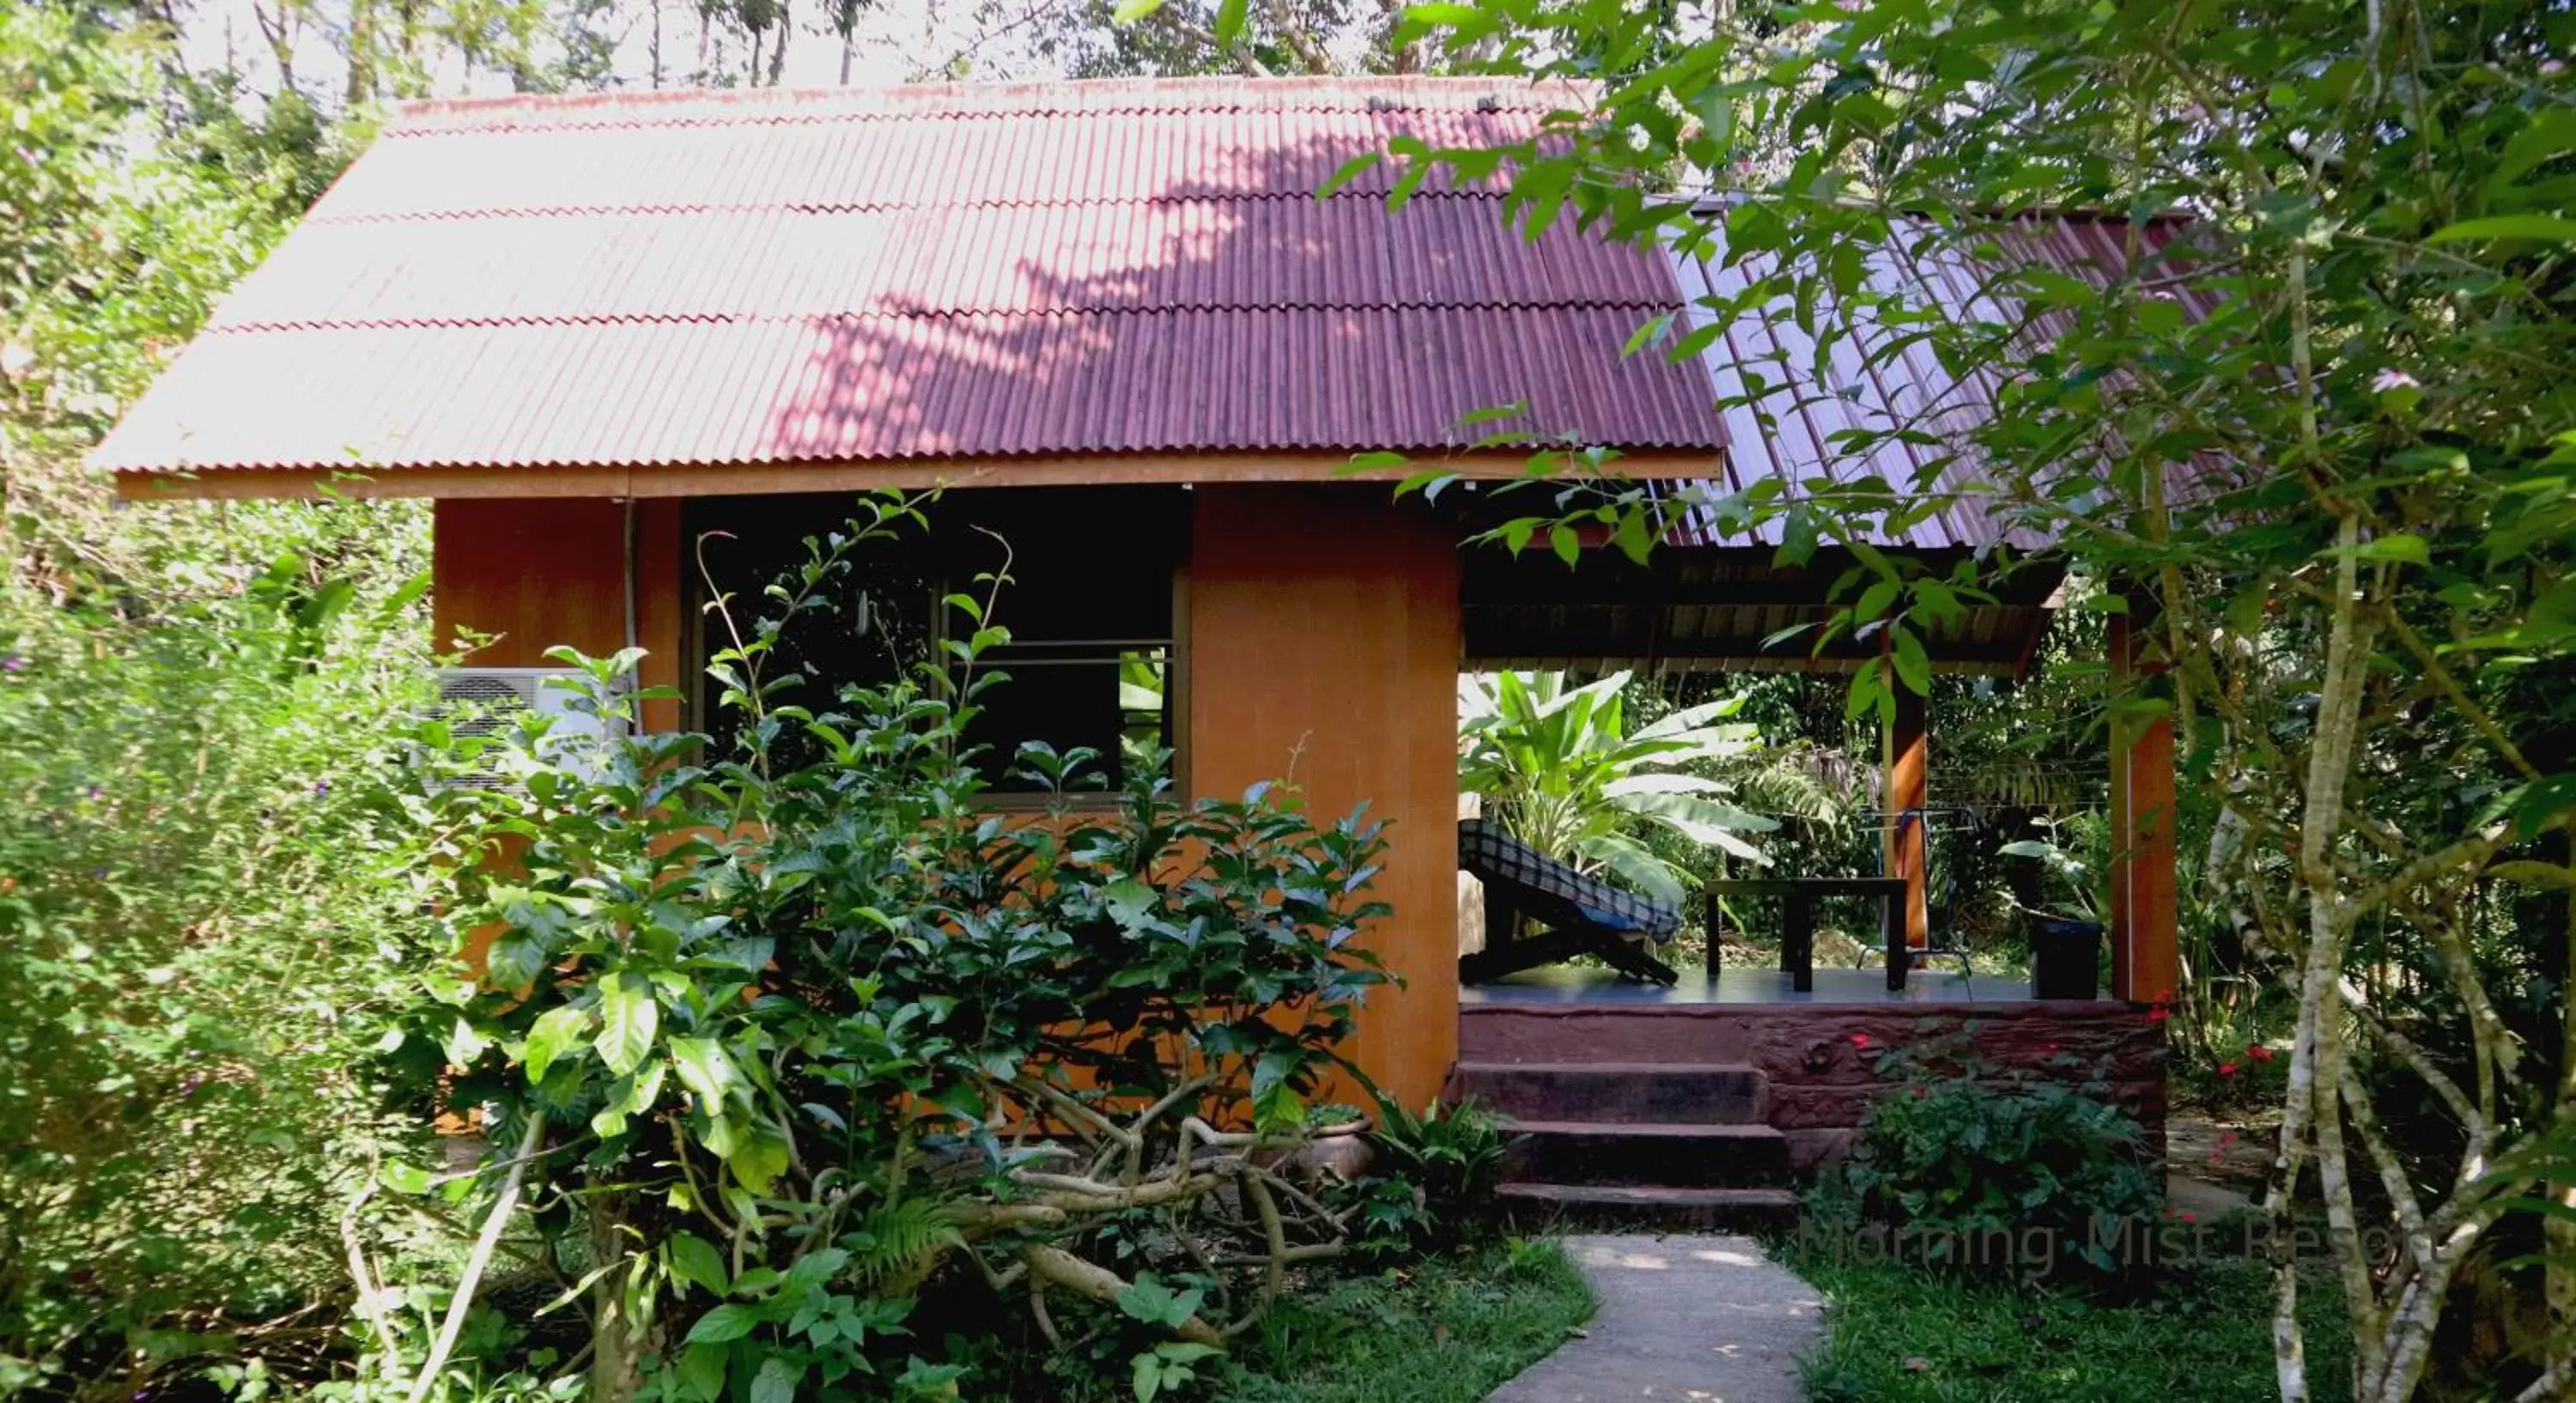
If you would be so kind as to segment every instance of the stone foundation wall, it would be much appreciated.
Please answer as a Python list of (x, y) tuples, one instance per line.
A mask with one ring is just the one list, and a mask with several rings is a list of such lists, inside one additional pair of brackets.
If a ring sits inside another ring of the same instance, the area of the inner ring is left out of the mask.
[(2165, 1111), (2165, 1050), (2162, 1028), (2144, 1007), (2109, 1001), (2070, 1002), (2015, 1001), (1995, 1004), (1758, 1004), (1631, 1007), (1486, 1005), (1462, 1009), (1462, 1060), (1490, 1064), (1628, 1063), (1750, 1065), (1767, 1083), (1767, 1122), (1785, 1134), (1793, 1167), (1807, 1173), (1848, 1151), (1870, 1103), (1890, 1089), (1876, 1068), (1889, 1048), (1925, 1045), (1965, 1033), (1977, 1058), (2000, 1072), (2019, 1071), (2072, 1084), (2098, 1080), (2161, 1141)]

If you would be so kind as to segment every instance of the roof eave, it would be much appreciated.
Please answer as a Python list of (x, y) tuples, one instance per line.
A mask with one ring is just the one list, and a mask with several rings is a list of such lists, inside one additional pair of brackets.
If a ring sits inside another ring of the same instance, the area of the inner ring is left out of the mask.
[[(1493, 481), (1543, 475), (1545, 449), (1413, 452), (1400, 463), (1356, 463), (1353, 453), (1320, 451), (1117, 453), (900, 458), (767, 464), (544, 465), (386, 468), (370, 470), (302, 468), (120, 469), (113, 472), (117, 494), (127, 500), (373, 498), (669, 498), (950, 487), (1302, 482), (1394, 482), (1434, 466), (1468, 479)], [(1613, 475), (1640, 480), (1704, 479), (1722, 474), (1723, 452), (1715, 448), (1645, 449), (1620, 453), (1608, 464)]]

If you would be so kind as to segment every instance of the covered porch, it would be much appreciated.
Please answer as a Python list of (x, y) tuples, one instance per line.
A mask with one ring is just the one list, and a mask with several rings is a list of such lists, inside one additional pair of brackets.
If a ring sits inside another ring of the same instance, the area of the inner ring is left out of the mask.
[[(1684, 527), (1639, 565), (1611, 550), (1587, 549), (1570, 570), (1550, 555), (1470, 549), (1461, 561), (1462, 668), (1468, 671), (1523, 669), (1826, 673), (1847, 675), (1880, 652), (1879, 640), (1847, 630), (1818, 647), (1818, 631), (1839, 606), (1833, 585), (1857, 564), (1849, 552), (1824, 548), (1803, 565), (1783, 565), (1768, 546), (1708, 544)], [(2170, 1003), (2178, 981), (2170, 816), (2174, 784), (2170, 720), (2124, 721), (2114, 709), (2106, 780), (2111, 834), (2107, 905), (2100, 923), (2109, 948), (2109, 979), (2094, 996), (2143, 1006)], [(1878, 877), (1902, 887), (1889, 901), (1884, 939), (1873, 929), (1867, 944), (1908, 951), (1903, 986), (1868, 990), (1888, 1002), (1918, 1002), (1934, 988), (1962, 989), (1952, 951), (1935, 951), (1927, 818), (1939, 808), (1938, 749), (1922, 695), (1892, 684), (1893, 708), (1880, 722), (1877, 762)], [(2009, 581), (1925, 638), (1933, 672), (2017, 679), (2030, 669), (2064, 588), (2061, 571), (2025, 562)], [(1650, 991), (1660, 1001), (1737, 1003), (1763, 1000), (1774, 987), (1783, 1001), (1815, 1002), (1830, 987), (1859, 997), (1865, 981), (1818, 963), (1815, 990), (1797, 990), (1772, 971), (1724, 966), (1682, 988)], [(1509, 1001), (1543, 989), (1548, 997), (1637, 1003), (1650, 995), (1580, 971), (1537, 971), (1469, 985), (1464, 1002)], [(2115, 613), (2108, 628), (2108, 695), (2134, 690), (2157, 670), (2136, 620)], [(1887, 556), (1943, 576), (1976, 549), (1963, 541), (1889, 544)], [(1721, 884), (1739, 898), (1776, 899), (1814, 874), (1763, 870), (1757, 880)], [(1718, 933), (1714, 908), (1695, 902), (1682, 918), (1708, 930), (1713, 965)], [(1988, 998), (2010, 994), (2014, 981), (1980, 977), (1973, 987)]]
[[(1578, 961), (1492, 974), (1469, 958), (1459, 994), (1459, 1060), (1450, 1089), (1506, 1112), (1524, 1128), (1506, 1193), (1540, 1213), (1653, 1214), (1720, 1220), (1788, 1212), (1794, 1180), (1848, 1151), (1872, 1102), (1889, 1091), (1890, 1051), (1937, 1046), (1986, 1075), (2095, 1083), (2160, 1135), (2164, 1106), (2161, 1015), (2177, 981), (2172, 875), (2170, 730), (2164, 724), (2115, 726), (2111, 739), (2108, 981), (2037, 998), (2029, 976), (1939, 949), (1925, 820), (1940, 807), (1939, 746), (1921, 696), (1899, 689), (1876, 755), (1878, 876), (1809, 883), (1885, 900), (1885, 926), (1873, 914), (1859, 963), (1815, 952), (1803, 980), (1788, 961), (1714, 939), (1713, 896), (1683, 912), (1690, 927), (1710, 923), (1709, 960), (1666, 985)], [(1585, 550), (1572, 570), (1550, 556), (1470, 550), (1462, 561), (1463, 666), (1474, 671), (1525, 669), (1848, 673), (1877, 652), (1878, 641), (1844, 634), (1818, 649), (1814, 630), (1835, 608), (1834, 584), (1855, 561), (1828, 549), (1800, 568), (1782, 565), (1771, 548), (1676, 539), (1635, 564), (1612, 550)], [(2033, 664), (2064, 583), (2056, 570), (2024, 566), (2012, 582), (1926, 638), (1936, 672), (2018, 678)], [(2152, 668), (2135, 631), (2116, 618), (2110, 631), (2109, 686), (2122, 690)], [(1944, 574), (1976, 545), (1953, 540), (1892, 544), (1889, 553)], [(1757, 881), (1717, 884), (1775, 895), (1814, 875), (1770, 868)]]

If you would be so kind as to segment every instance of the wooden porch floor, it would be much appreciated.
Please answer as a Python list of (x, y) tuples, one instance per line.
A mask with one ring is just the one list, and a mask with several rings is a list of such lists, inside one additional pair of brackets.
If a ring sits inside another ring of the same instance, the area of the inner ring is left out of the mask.
[(2032, 1002), (2028, 982), (2004, 977), (1962, 975), (1949, 968), (1913, 971), (1902, 994), (1886, 989), (1883, 969), (1817, 968), (1812, 992), (1794, 992), (1788, 973), (1756, 968), (1684, 969), (1679, 984), (1669, 988), (1633, 981), (1607, 970), (1554, 965), (1460, 990), (1462, 1006), (1587, 1006), (1628, 1008), (1784, 1004), (1851, 1006), (1996, 1004)]

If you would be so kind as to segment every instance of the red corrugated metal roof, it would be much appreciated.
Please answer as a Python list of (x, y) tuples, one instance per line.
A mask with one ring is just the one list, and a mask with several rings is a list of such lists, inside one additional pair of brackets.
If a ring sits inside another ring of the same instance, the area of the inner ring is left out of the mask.
[[(1207, 450), (1424, 450), (1471, 442), (1498, 429), (1635, 449), (1717, 450), (1725, 441), (1703, 369), (1619, 353), (1636, 326), (1679, 302), (1668, 262), (1560, 227), (1531, 242), (1504, 225), (1499, 187), (1457, 191), (1438, 181), (1400, 212), (1384, 208), (1384, 169), (1319, 203), (1311, 193), (1349, 158), (1408, 133), (1440, 146), (1521, 140), (1576, 94), (1484, 80), (1409, 79), (1137, 82), (519, 99), (420, 105), (403, 112), (159, 380), (96, 457), (123, 470), (785, 463), (830, 459)], [(1461, 415), (1521, 399), (1529, 413), (1505, 424), (1461, 425)]]
[[(1793, 308), (1780, 299), (1757, 315), (1732, 318), (1703, 355), (1726, 420), (1726, 480), (1701, 485), (1715, 495), (1731, 495), (1764, 478), (1785, 478), (1795, 493), (1801, 484), (1875, 477), (1903, 489), (1937, 463), (1941, 508), (1887, 544), (1975, 548), (2004, 541), (2025, 548), (2047, 544), (1995, 518), (1981, 503), (1992, 494), (1953, 490), (1993, 474), (1968, 437), (1992, 402), (1994, 378), (1981, 372), (1951, 374), (1918, 335), (1891, 357), (1878, 355), (1872, 327), (1829, 309), (1822, 314), (1848, 332), (1831, 343), (1824, 374), (1816, 369), (1816, 340), (1802, 332)], [(1953, 242), (1900, 259), (1893, 249), (1873, 251), (1864, 262), (1871, 291), (1958, 322), (2010, 324), (2015, 318), (1991, 298), (1997, 264), (1975, 260)], [(2129, 270), (2127, 220), (2069, 214), (2022, 217), (1980, 231), (2004, 263), (2036, 264), (2104, 286)], [(1673, 258), (1677, 279), (1699, 325), (1712, 315), (1702, 303), (1729, 304), (1778, 267), (1768, 254), (1728, 261), (1721, 232), (1702, 256)], [(1854, 431), (1883, 432), (1900, 426), (1930, 435), (1934, 444), (1887, 440), (1861, 458), (1836, 437)], [(2189, 226), (2180, 219), (2158, 219), (2138, 225), (2141, 258), (2164, 252)], [(1713, 514), (1699, 510), (1677, 523), (1671, 539), (1688, 545), (1717, 539)], [(2178, 278), (2171, 291), (2189, 317), (2205, 316), (2213, 306), (2208, 291)], [(2063, 333), (2068, 323), (2062, 311), (2035, 318), (2026, 334), (2040, 341)], [(1774, 521), (1759, 538), (1776, 544), (1781, 524)]]

